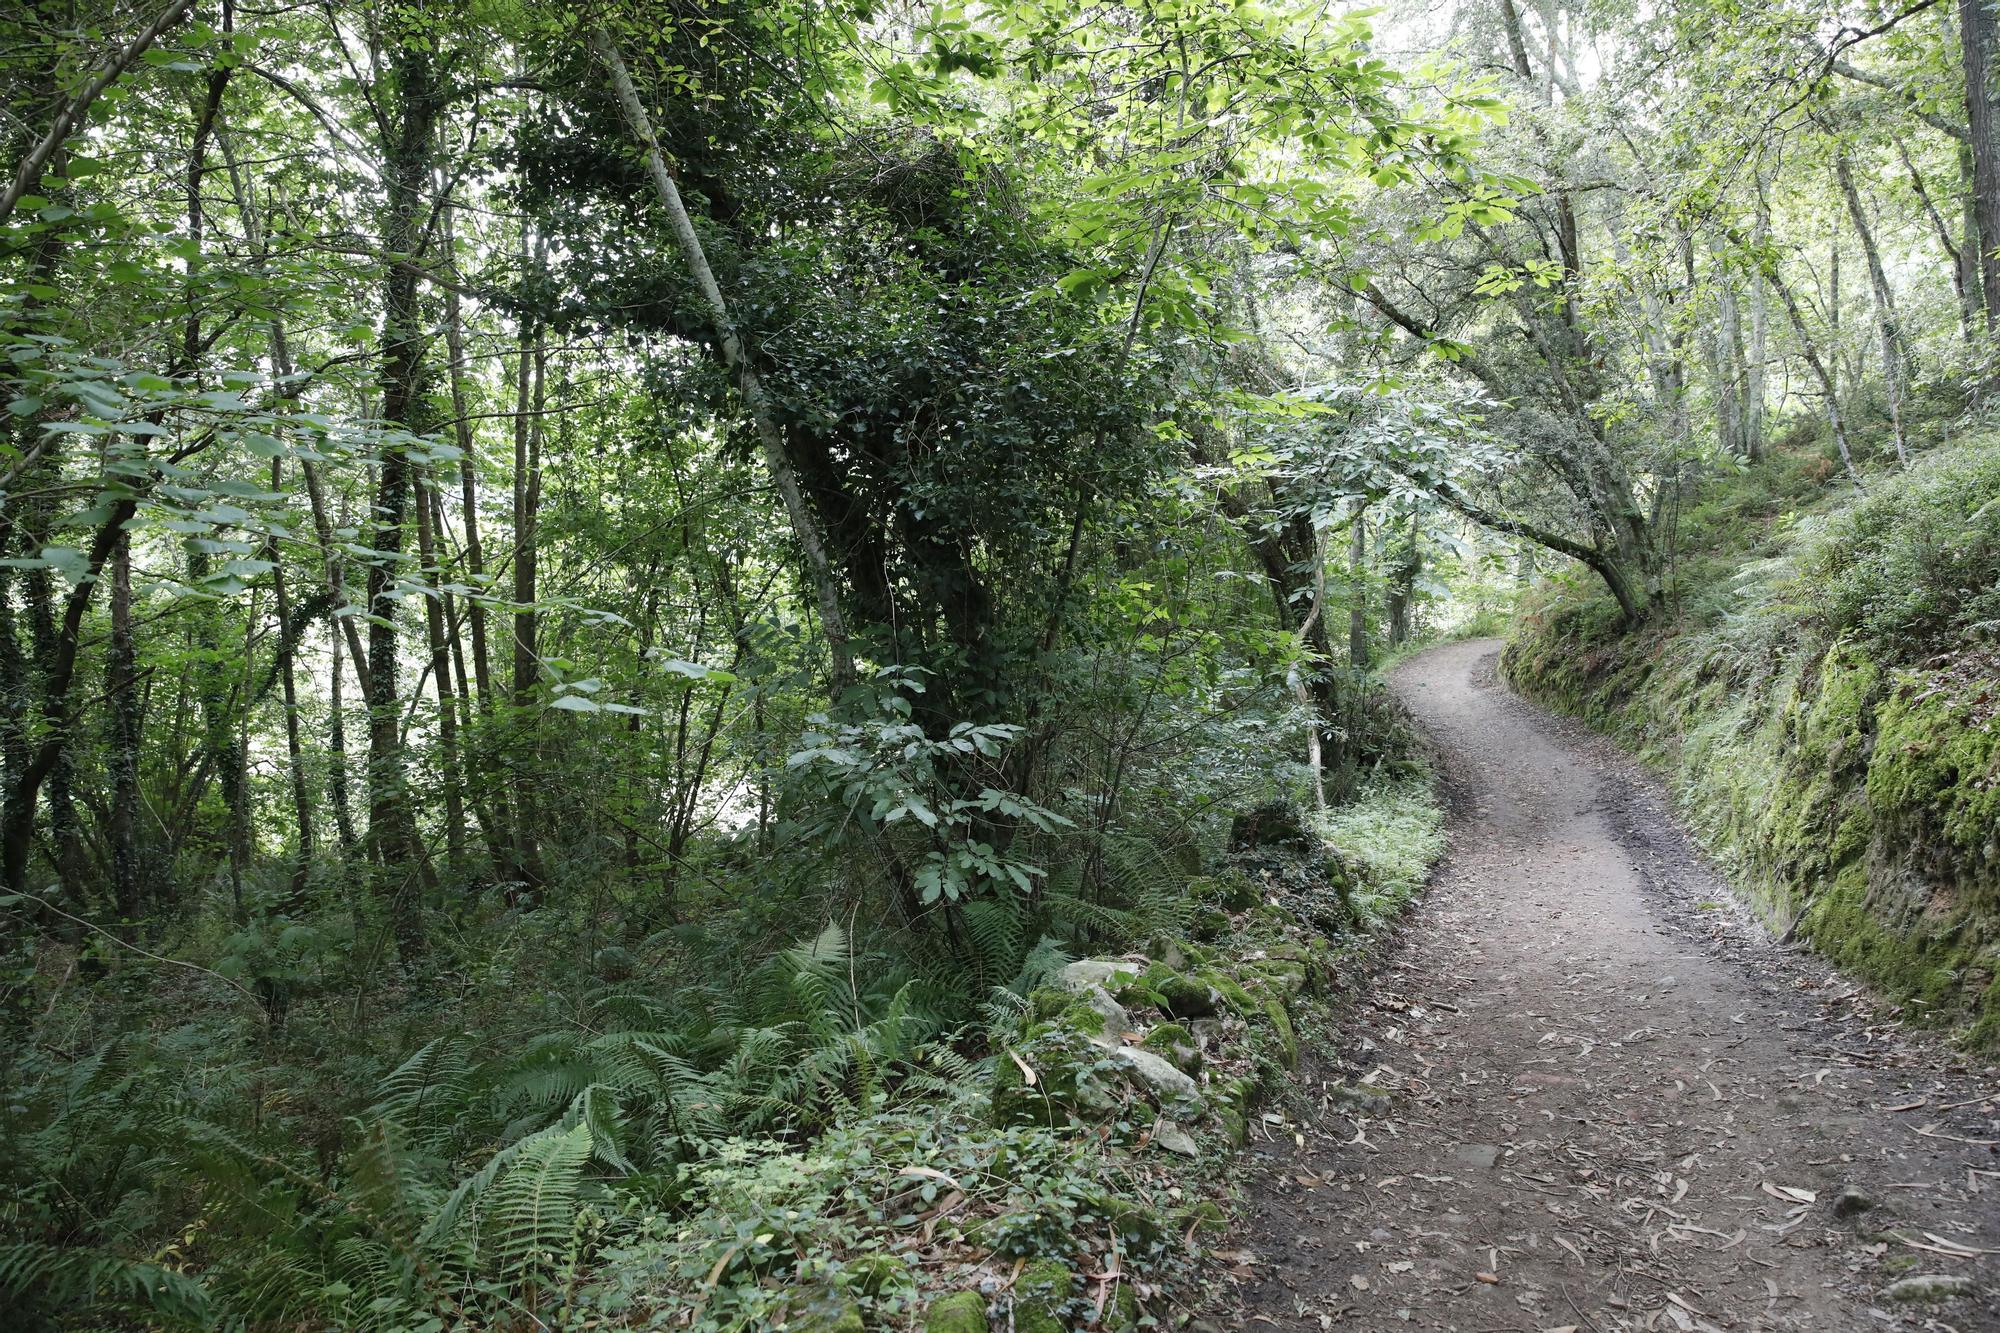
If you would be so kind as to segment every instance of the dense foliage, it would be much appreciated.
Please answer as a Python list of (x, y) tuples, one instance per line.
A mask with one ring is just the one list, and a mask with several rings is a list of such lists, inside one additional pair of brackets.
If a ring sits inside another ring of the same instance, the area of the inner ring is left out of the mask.
[[(1388, 655), (1496, 605), (1551, 552), (1603, 584), (1594, 632), (1668, 623), (1703, 599), (1701, 514), (1724, 476), (1798, 488), (1798, 506), (1912, 466), (1809, 546), (1822, 637), (1905, 663), (1952, 635), (1993, 639), (1991, 512), (1931, 523), (1960, 480), (1923, 482), (1934, 437), (1982, 410), (2000, 301), (2000, 213), (1985, 9), (1884, 11), (1846, 27), (1808, 5), (1461, 5), (1371, 16), (1276, 0), (557, 4), (448, 0), (240, 8), (231, 1), (32, 0), (0, 15), (0, 1015), (7, 1094), (0, 1132), (0, 1309), (19, 1326), (549, 1326), (607, 1319), (716, 1328), (910, 1323), (942, 1285), (1027, 1327), (1163, 1319), (1210, 1223), (1163, 1161), (1222, 1148), (1295, 1054), (1307, 997), (1407, 898), (1438, 845), (1422, 764), (1371, 674)], [(1072, 961), (1144, 954), (1116, 996), (1138, 1059), (1052, 983)]]

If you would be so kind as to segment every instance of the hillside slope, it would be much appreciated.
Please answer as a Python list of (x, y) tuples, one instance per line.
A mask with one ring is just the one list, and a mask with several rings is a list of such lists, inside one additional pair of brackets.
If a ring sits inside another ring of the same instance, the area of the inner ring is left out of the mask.
[(1932, 453), (1909, 471), (1797, 515), (1788, 511), (1808, 462), (1784, 455), (1753, 473), (1713, 483), (1686, 522), (1690, 560), (1676, 612), (1645, 631), (1622, 633), (1612, 605), (1577, 579), (1555, 582), (1531, 597), (1502, 659), (1505, 676), (1530, 697), (1582, 718), (1634, 748), (1667, 777), (1705, 843), (1775, 930), (1794, 934), (1885, 993), (1917, 1020), (1967, 1027), (1975, 1045), (2000, 1044), (2000, 559), (2000, 440), (1988, 434)]

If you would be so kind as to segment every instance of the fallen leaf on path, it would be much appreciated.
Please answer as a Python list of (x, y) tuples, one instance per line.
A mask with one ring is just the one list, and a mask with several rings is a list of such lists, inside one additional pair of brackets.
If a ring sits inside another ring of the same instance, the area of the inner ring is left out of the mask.
[(1926, 1097), (1905, 1103), (1882, 1108), (1885, 1112), (1894, 1113), (1906, 1112), (1924, 1107), (1928, 1101)]
[(1914, 1132), (1920, 1136), (1976, 1146), (2000, 1146), (2000, 1139), (1977, 1139), (1964, 1137), (1942, 1132), (1940, 1124), (1935, 1122), (1916, 1129)]
[(1817, 1200), (1816, 1192), (1798, 1187), (1779, 1185), (1767, 1181), (1762, 1183), (1762, 1190), (1769, 1195), (1782, 1201), (1809, 1204)]

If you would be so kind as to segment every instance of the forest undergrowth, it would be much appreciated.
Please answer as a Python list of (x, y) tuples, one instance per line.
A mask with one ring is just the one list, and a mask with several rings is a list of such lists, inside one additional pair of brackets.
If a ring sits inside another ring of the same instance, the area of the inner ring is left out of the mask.
[(1377, 935), (1413, 896), (1442, 848), (1441, 817), (1426, 761), (1401, 730), (1351, 800), (1315, 817), (1280, 799), (1237, 817), (1228, 837), (1163, 853), (1128, 840), (1107, 847), (1128, 897), (1065, 901), (1054, 893), (1018, 921), (970, 921), (986, 963), (971, 983), (891, 938), (853, 934), (837, 920), (732, 980), (725, 935), (750, 923), (724, 900), (643, 939), (592, 941), (552, 914), (491, 909), (459, 924), (477, 949), (441, 944), (432, 969), (387, 983), (343, 963), (338, 921), (264, 921), (260, 932), (169, 937), (147, 952), (85, 935), (35, 1000), (39, 1015), (10, 1110), (0, 1289), (17, 1328), (80, 1315), (189, 1327), (274, 1324), (371, 1328), (666, 1326), (705, 1329), (987, 1328), (1135, 1327), (1164, 1318), (1206, 1278), (1204, 1242), (1227, 1226), (1230, 1157)]

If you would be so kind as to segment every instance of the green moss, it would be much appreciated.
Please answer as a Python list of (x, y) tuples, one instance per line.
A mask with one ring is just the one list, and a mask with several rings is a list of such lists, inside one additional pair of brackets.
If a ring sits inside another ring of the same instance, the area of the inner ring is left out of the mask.
[(960, 1291), (939, 1298), (931, 1303), (925, 1313), (923, 1327), (926, 1333), (988, 1333), (989, 1327), (986, 1302), (980, 1294), (970, 1291)]
[(1264, 1001), (1264, 1013), (1278, 1040), (1284, 1067), (1290, 1069), (1296, 1068), (1299, 1052), (1298, 1040), (1284, 1003), (1275, 996)]
[(1177, 970), (1161, 962), (1154, 962), (1136, 981), (1119, 990), (1115, 998), (1128, 1007), (1154, 1005), (1177, 1018), (1194, 1018), (1212, 1015), (1218, 1007), (1219, 997), (1207, 971), (1191, 975)]
[(1156, 1053), (1167, 1059), (1184, 1072), (1192, 1074), (1201, 1066), (1199, 1046), (1190, 1032), (1178, 1023), (1168, 1022), (1159, 1024), (1149, 1031), (1140, 1043), (1142, 1048)]
[(1130, 1250), (1144, 1251), (1160, 1245), (1165, 1241), (1167, 1233), (1160, 1214), (1154, 1207), (1120, 1195), (1106, 1193), (1091, 1198), (1091, 1207), (1113, 1227)]
[(848, 1261), (846, 1268), (855, 1281), (855, 1288), (868, 1296), (877, 1296), (886, 1292), (899, 1290), (910, 1285), (910, 1269), (901, 1257), (889, 1254), (869, 1254)]
[(1263, 979), (1271, 988), (1286, 996), (1297, 996), (1306, 989), (1308, 974), (1304, 964), (1281, 959), (1255, 961), (1249, 965), (1252, 972)]
[(1209, 970), (1201, 973), (1199, 979), (1219, 996), (1229, 1008), (1241, 1016), (1252, 1017), (1260, 1012), (1260, 1005), (1242, 986), (1225, 973), (1218, 970)]
[(1993, 846), (2000, 837), (2000, 717), (1991, 705), (1992, 682), (1973, 682), (1960, 687), (1912, 673), (1903, 679), (1878, 712), (1878, 739), (1868, 771), (1867, 792), (1885, 825), (1912, 833), (1934, 825), (1970, 870), (1992, 872), (2000, 851)]
[(1143, 1311), (1136, 1292), (1130, 1283), (1121, 1281), (1116, 1286), (1104, 1318), (1105, 1326), (1117, 1333), (1125, 1333), (1138, 1327)]
[(1203, 1200), (1177, 1211), (1174, 1215), (1175, 1229), (1178, 1234), (1185, 1234), (1191, 1231), (1215, 1233), (1227, 1232), (1228, 1220), (1220, 1205), (1210, 1200)]
[[(1107, 1054), (1068, 1022), (1029, 1023), (1015, 1040), (994, 1059), (994, 1080), (990, 1095), (990, 1114), (994, 1124), (1059, 1126), (1073, 1122), (1098, 1122), (1118, 1110), (1117, 1078), (1106, 1070)], [(1025, 1063), (1035, 1074), (1031, 1083), (1021, 1067)]]
[(1205, 908), (1195, 914), (1190, 928), (1193, 938), (1199, 941), (1214, 942), (1226, 938), (1233, 928), (1233, 923), (1226, 912), (1215, 908)]
[[(1883, 478), (1866, 496), (1776, 484), (1782, 460), (1746, 477), (1706, 482), (1687, 555), (1679, 613), (1635, 634), (1617, 626), (1609, 603), (1582, 581), (1558, 582), (1525, 611), (1501, 660), (1504, 673), (1523, 692), (1610, 734), (1670, 777), (1694, 830), (1729, 870), (1736, 887), (1778, 929), (1793, 922), (1812, 945), (1917, 1017), (1966, 1025), (1974, 1043), (1999, 1045), (2000, 834), (2000, 655), (1974, 627), (2000, 614), (2000, 526), (1991, 521), (2000, 493), (2000, 442), (1990, 436), (1934, 452), (1909, 472)], [(1773, 524), (1767, 520), (1806, 504), (1828, 510), (1818, 524)]]
[(1074, 1289), (1074, 1276), (1060, 1261), (1043, 1257), (1028, 1263), (1014, 1285), (1013, 1327), (1016, 1333), (1066, 1333), (1068, 1324), (1064, 1317), (1064, 1311)]
[(819, 1314), (809, 1315), (796, 1322), (787, 1324), (787, 1328), (800, 1333), (865, 1333), (865, 1327), (859, 1305), (848, 1304), (836, 1313), (829, 1315)]

